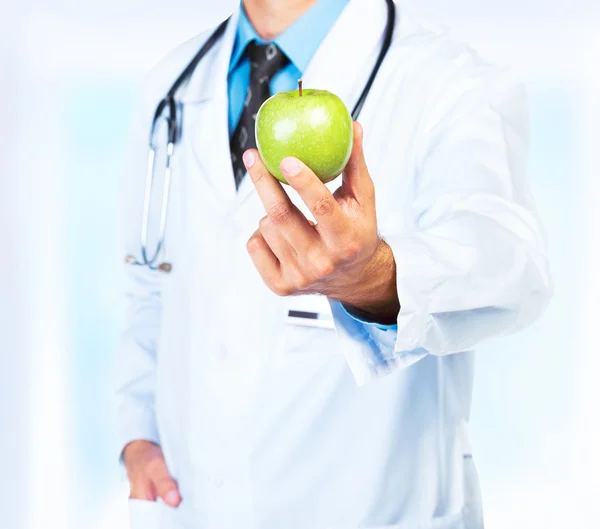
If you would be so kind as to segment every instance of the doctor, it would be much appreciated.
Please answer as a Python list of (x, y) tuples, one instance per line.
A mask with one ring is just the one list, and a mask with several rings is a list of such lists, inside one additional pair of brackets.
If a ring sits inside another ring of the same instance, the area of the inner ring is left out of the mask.
[[(324, 186), (300, 160), (287, 157), (281, 166), (291, 186), (281, 186), (265, 169), (252, 141), (253, 114), (269, 94), (294, 88), (301, 75), (305, 86), (331, 90), (352, 107), (362, 91), (380, 51), (388, 10), (384, 0), (244, 0), (216, 42), (176, 94), (182, 134), (174, 150), (168, 220), (158, 268), (126, 264), (127, 317), (118, 350), (118, 412), (123, 460), (131, 484), (130, 511), (132, 529), (482, 529), (481, 500), (468, 431), (475, 349), (481, 341), (524, 328), (542, 313), (551, 291), (544, 240), (525, 182), (528, 127), (523, 87), (508, 73), (483, 61), (471, 49), (416, 21), (397, 6), (393, 40), (355, 126), (355, 145), (343, 177)], [(122, 226), (124, 253), (139, 256), (148, 138), (156, 106), (213, 31), (180, 45), (148, 77), (134, 118), (122, 191)], [(165, 160), (166, 130), (160, 123), (153, 140), (159, 145), (157, 167)]]

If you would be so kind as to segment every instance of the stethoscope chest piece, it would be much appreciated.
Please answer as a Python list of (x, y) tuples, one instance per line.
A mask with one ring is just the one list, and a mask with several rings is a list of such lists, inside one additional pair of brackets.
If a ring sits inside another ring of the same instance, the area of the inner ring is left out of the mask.
[(168, 262), (163, 262), (156, 266), (152, 266), (148, 264), (139, 263), (136, 258), (132, 255), (127, 255), (125, 259), (125, 263), (130, 265), (147, 266), (153, 270), (157, 270), (164, 273), (170, 273), (172, 270), (172, 264)]
[(162, 262), (157, 268), (158, 270), (165, 273), (170, 273), (172, 270), (172, 264), (167, 262)]

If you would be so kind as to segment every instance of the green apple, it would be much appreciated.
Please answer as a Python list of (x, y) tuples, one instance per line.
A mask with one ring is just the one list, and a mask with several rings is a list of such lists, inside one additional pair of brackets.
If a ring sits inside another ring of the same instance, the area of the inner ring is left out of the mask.
[(345, 105), (339, 97), (329, 91), (313, 89), (303, 89), (300, 80), (298, 90), (283, 92), (274, 95), (265, 101), (257, 113), (255, 131), (256, 143), (263, 162), (271, 174), (283, 183), (288, 183), (281, 172), (280, 163), (286, 156), (294, 156), (303, 162), (324, 182), (331, 181), (341, 173), (346, 165), (351, 154), (353, 142), (353, 120)]

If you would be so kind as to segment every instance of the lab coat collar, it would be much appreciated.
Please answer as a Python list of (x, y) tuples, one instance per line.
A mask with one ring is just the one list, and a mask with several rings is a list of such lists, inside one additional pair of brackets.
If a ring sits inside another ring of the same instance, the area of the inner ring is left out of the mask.
[[(350, 0), (320, 0), (308, 10), (292, 24), (272, 40), (289, 59), (299, 72), (304, 72), (316, 50)], [(236, 36), (234, 43), (229, 69), (230, 74), (242, 58), (248, 43), (255, 39), (259, 44), (265, 44), (269, 42), (259, 37), (248, 18), (242, 5), (239, 16)]]
[[(234, 176), (230, 157), (228, 119), (228, 91), (227, 87), (228, 67), (236, 31), (239, 14), (239, 8), (231, 16), (221, 39), (214, 47), (211, 54), (201, 61), (192, 75), (182, 100), (184, 121), (183, 126), (184, 135), (189, 135), (187, 143), (202, 170), (197, 176), (208, 181), (216, 199), (221, 203), (227, 203), (234, 199), (236, 193)], [(194, 178), (191, 174), (187, 178)]]
[(387, 10), (385, 0), (352, 0), (346, 8), (315, 54), (303, 76), (305, 88), (316, 88), (328, 90), (340, 97), (351, 111), (371, 72), (380, 49), (385, 27)]
[[(341, 97), (343, 93), (353, 95), (352, 88), (347, 86), (349, 72), (364, 73), (358, 70), (365, 65), (369, 73), (373, 65), (367, 65), (365, 61), (381, 43), (386, 20), (387, 9), (384, 0), (351, 0), (342, 12), (332, 29), (316, 51), (303, 76), (307, 89), (312, 82), (318, 83), (321, 88), (330, 90)], [(193, 74), (181, 99), (184, 103), (196, 103), (212, 97), (227, 94), (227, 76), (241, 10), (241, 3), (231, 16), (223, 36), (213, 51), (213, 61), (202, 61)], [(360, 81), (369, 74), (355, 76), (354, 81)], [(209, 67), (211, 75), (205, 75)]]
[[(303, 75), (304, 87), (326, 89), (338, 95), (351, 111), (369, 76), (379, 52), (385, 27), (387, 10), (384, 0), (351, 0), (317, 50)], [(218, 198), (230, 203), (235, 209), (254, 192), (254, 186), (247, 175), (236, 192), (229, 153), (227, 82), (229, 64), (239, 16), (239, 7), (231, 18), (220, 43), (216, 48), (214, 58), (201, 64), (191, 78), (183, 99), (184, 103), (198, 103), (204, 101), (211, 106), (211, 123), (190, 123), (193, 135), (202, 126), (211, 128), (211, 145), (193, 143), (199, 157), (209, 160), (207, 176)]]

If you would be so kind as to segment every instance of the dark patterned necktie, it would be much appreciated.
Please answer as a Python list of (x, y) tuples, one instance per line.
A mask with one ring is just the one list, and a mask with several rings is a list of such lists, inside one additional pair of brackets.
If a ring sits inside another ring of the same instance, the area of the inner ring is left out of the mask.
[(290, 61), (275, 44), (260, 45), (253, 41), (247, 45), (246, 52), (251, 65), (250, 81), (243, 108), (240, 118), (230, 140), (230, 149), (236, 188), (238, 188), (246, 172), (242, 157), (246, 149), (256, 148), (255, 135), (255, 125), (256, 115), (263, 102), (270, 97), (269, 84), (275, 74), (281, 70)]

